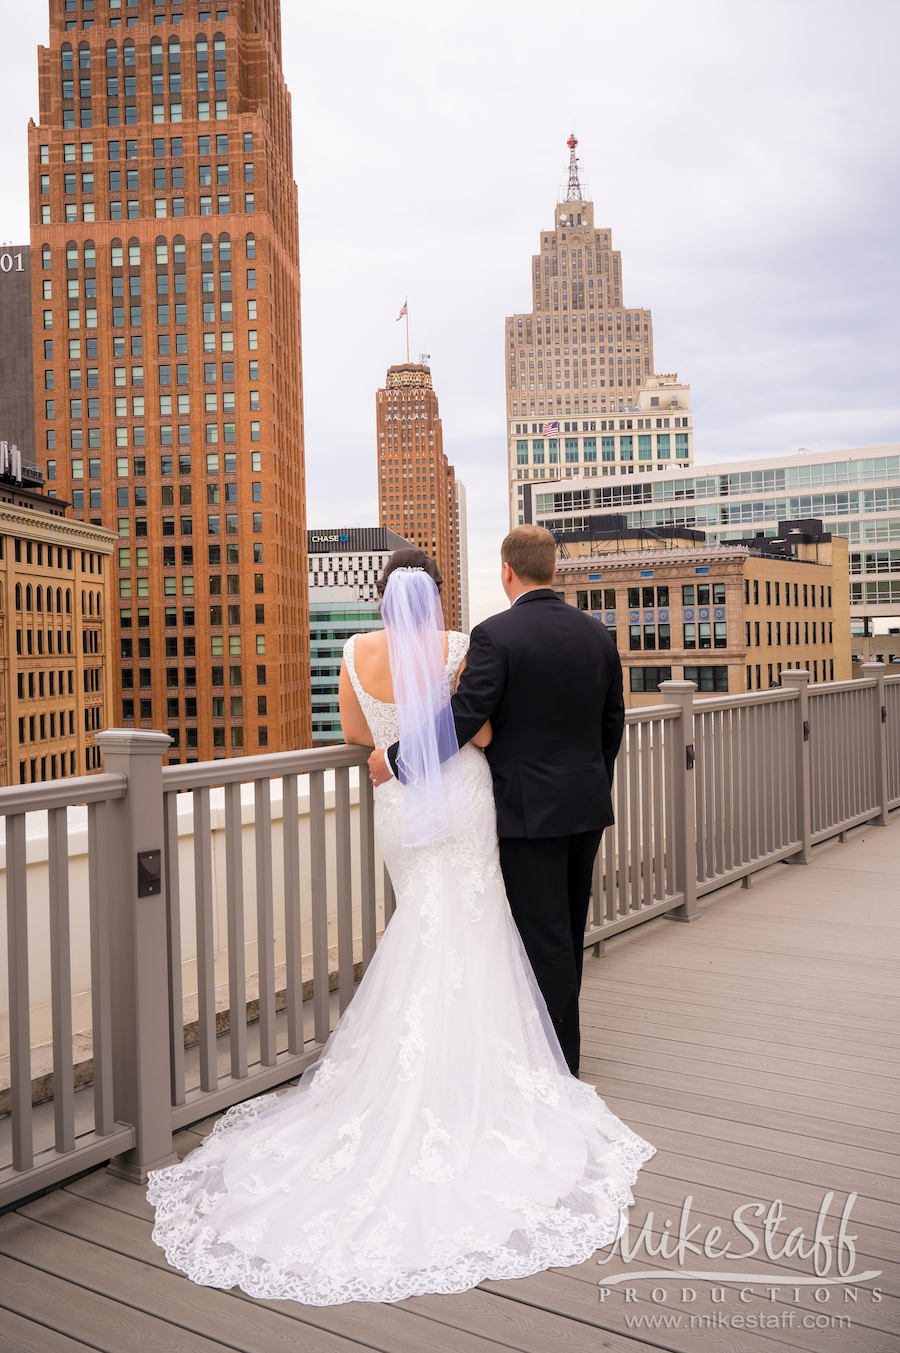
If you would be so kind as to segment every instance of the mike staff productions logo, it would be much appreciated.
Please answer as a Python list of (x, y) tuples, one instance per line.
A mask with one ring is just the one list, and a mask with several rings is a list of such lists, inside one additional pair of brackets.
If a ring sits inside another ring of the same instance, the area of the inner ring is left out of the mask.
[[(882, 1300), (881, 1289), (871, 1285), (882, 1270), (857, 1270), (856, 1234), (849, 1232), (851, 1214), (858, 1195), (850, 1192), (838, 1218), (832, 1211), (835, 1195), (831, 1190), (824, 1195), (810, 1237), (801, 1225), (791, 1226), (782, 1200), (742, 1202), (730, 1217), (737, 1236), (723, 1240), (723, 1226), (692, 1223), (693, 1196), (685, 1197), (676, 1229), (670, 1217), (655, 1236), (653, 1211), (648, 1212), (633, 1245), (628, 1222), (607, 1255), (598, 1261), (603, 1268), (617, 1257), (626, 1268), (605, 1274), (599, 1282), (599, 1300), (606, 1306), (651, 1304), (657, 1313), (623, 1315), (628, 1328), (850, 1328), (852, 1311)], [(643, 1257), (675, 1262), (675, 1267), (627, 1268)], [(705, 1312), (673, 1312), (671, 1308), (690, 1307), (698, 1302)], [(669, 1306), (669, 1315), (658, 1310)]]

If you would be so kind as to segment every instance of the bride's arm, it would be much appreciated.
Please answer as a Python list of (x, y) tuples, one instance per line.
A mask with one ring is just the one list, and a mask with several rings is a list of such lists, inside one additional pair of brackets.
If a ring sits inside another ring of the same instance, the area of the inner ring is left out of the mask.
[(339, 681), (339, 708), (342, 733), (346, 743), (370, 747), (374, 746), (374, 741), (352, 685), (346, 666), (342, 664)]
[[(489, 745), (492, 739), (492, 728), (489, 720), (482, 727), (471, 739), (472, 745), (483, 749)], [(459, 681), (466, 666), (466, 660), (464, 659), (458, 671), (454, 691), (458, 689)]]

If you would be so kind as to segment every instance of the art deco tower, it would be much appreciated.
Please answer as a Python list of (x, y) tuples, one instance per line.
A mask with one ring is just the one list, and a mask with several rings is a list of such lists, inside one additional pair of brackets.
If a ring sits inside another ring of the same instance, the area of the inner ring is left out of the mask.
[(439, 406), (429, 367), (417, 362), (388, 367), (385, 387), (377, 392), (376, 405), (380, 490), (380, 524), (399, 534), (434, 558), (445, 580), (442, 595), (446, 625), (453, 630), (461, 630), (464, 618), (460, 591), (461, 553), (460, 508), (465, 521), (465, 504), (460, 502), (454, 470), (444, 454)]
[[(617, 447), (611, 437), (597, 439), (596, 433), (631, 430), (639, 420), (609, 417), (637, 411), (640, 391), (654, 371), (652, 316), (649, 310), (626, 303), (622, 258), (613, 245), (612, 229), (594, 224), (594, 204), (582, 194), (574, 133), (569, 139), (570, 159), (566, 198), (556, 206), (554, 226), (542, 233), (531, 267), (532, 310), (506, 319), (507, 374), (506, 379), (510, 522), (515, 526), (522, 516), (524, 479), (594, 478), (616, 473), (614, 466), (602, 464), (608, 455), (618, 462)], [(646, 447), (634, 445), (634, 460), (652, 448), (657, 470), (666, 468), (662, 461), (657, 464), (649, 435), (645, 433)], [(621, 474), (644, 473), (648, 467), (625, 462), (618, 467)], [(667, 387), (661, 397), (672, 408), (668, 387), (678, 380), (675, 376), (660, 377)], [(640, 401), (661, 409), (660, 396), (646, 396)], [(689, 407), (682, 386), (675, 402)], [(651, 419), (640, 418), (640, 426), (650, 428)]]
[(50, 0), (50, 46), (39, 49), (40, 125), (29, 128), (37, 457), (76, 517), (111, 528), (120, 536), (113, 577), (114, 723), (169, 731), (174, 762), (311, 746), (297, 203), (292, 171), (290, 100), (281, 71), (280, 0)]

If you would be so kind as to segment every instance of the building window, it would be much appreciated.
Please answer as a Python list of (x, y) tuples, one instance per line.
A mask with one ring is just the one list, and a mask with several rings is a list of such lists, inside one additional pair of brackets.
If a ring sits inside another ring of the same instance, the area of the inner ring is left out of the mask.
[(657, 692), (660, 683), (671, 680), (671, 667), (630, 667), (630, 689), (632, 693)]
[[(684, 666), (684, 680), (694, 682), (700, 691), (728, 692), (728, 666), (717, 666), (693, 667)], [(751, 689), (751, 669), (748, 665), (747, 670), (748, 689)]]

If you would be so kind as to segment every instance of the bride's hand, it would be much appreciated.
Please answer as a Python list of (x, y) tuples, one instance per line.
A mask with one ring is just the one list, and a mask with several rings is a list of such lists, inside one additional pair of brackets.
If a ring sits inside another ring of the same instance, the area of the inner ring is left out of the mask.
[(492, 725), (488, 720), (475, 736), (471, 740), (472, 745), (482, 749), (486, 748), (490, 743), (492, 739)]
[(393, 778), (387, 762), (386, 749), (374, 749), (368, 760), (368, 766), (372, 783), (375, 788), (379, 787)]

